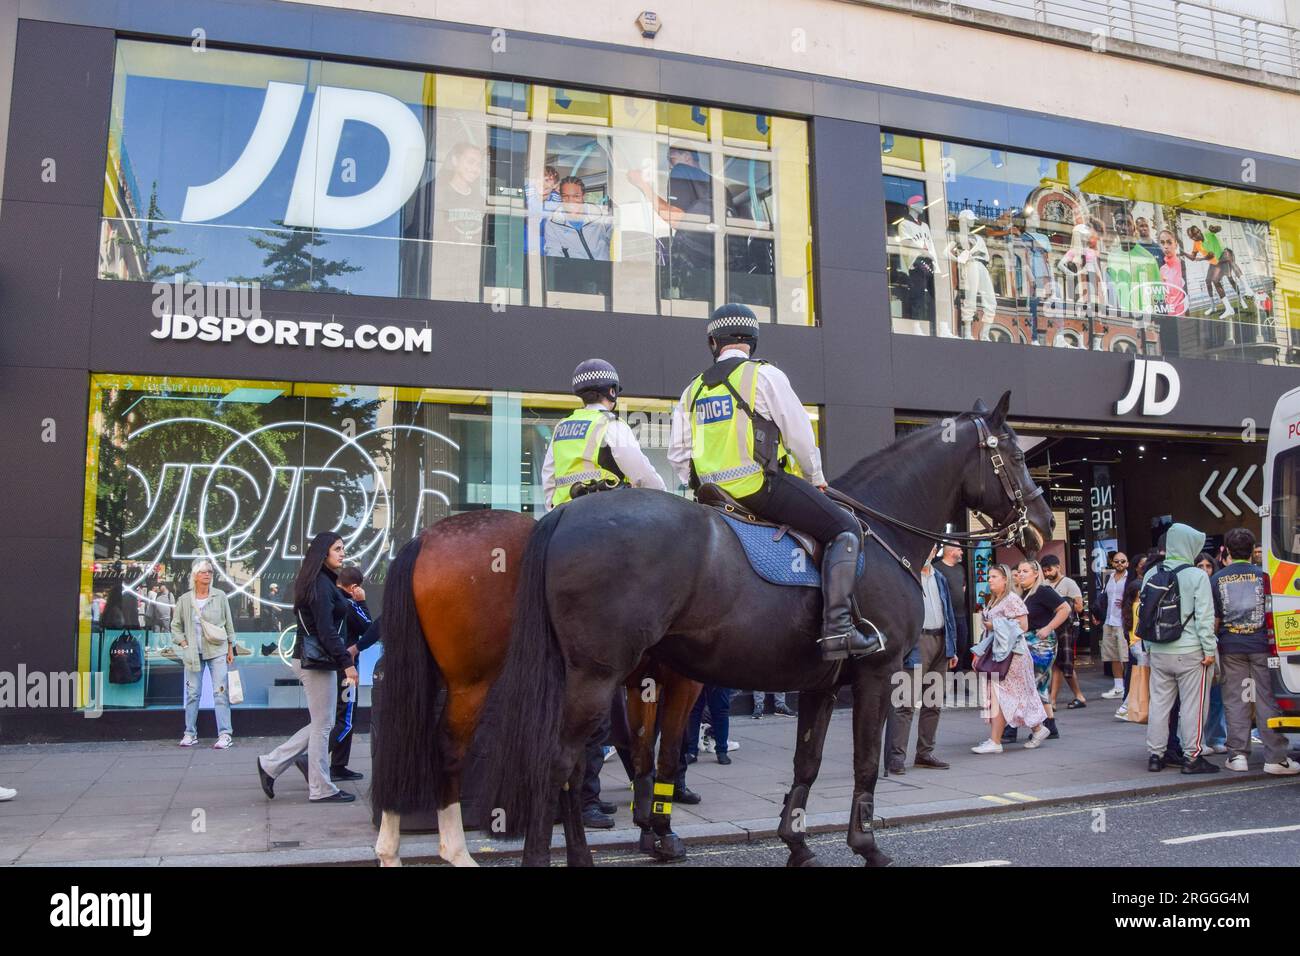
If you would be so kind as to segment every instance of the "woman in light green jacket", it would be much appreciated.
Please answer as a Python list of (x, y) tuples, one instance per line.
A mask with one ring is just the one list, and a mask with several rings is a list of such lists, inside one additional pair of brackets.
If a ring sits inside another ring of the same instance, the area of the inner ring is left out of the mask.
[[(185, 731), (179, 745), (188, 748), (197, 742), (197, 719), (204, 666), (210, 671), (219, 737), (213, 749), (225, 750), (232, 746), (232, 724), (227, 682), (228, 668), (235, 656), (235, 633), (232, 614), (226, 595), (211, 586), (214, 570), (212, 563), (205, 557), (194, 561), (191, 573), (191, 588), (177, 600), (171, 620), (172, 643), (179, 645), (185, 669)], [(205, 628), (201, 622), (211, 625)]]

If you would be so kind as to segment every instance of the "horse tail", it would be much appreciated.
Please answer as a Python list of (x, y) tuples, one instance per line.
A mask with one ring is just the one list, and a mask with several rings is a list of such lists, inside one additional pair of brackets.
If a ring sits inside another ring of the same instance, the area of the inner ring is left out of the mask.
[[(427, 645), (418, 615), (413, 586), (414, 570), (425, 538), (419, 535), (403, 547), (390, 565), (385, 585), (382, 618), (383, 676), (378, 688), (380, 698), (372, 716), (375, 723), (371, 802), (378, 810), (406, 814), (440, 808), (443, 804), (447, 779), (443, 763), (441, 727), (436, 723), (438, 698), (444, 683), (439, 667)], [(437, 808), (430, 805), (431, 797), (437, 799)]]
[(564, 509), (555, 510), (540, 521), (522, 556), (514, 612), (505, 665), (491, 692), (487, 709), (498, 723), (495, 743), (487, 762), (485, 791), (493, 814), (503, 811), (505, 815), (494, 828), (508, 836), (523, 835), (534, 815), (550, 813), (554, 794), (552, 771), (561, 731), (566, 678), (565, 665), (549, 613), (546, 594), (546, 563), (549, 546)]

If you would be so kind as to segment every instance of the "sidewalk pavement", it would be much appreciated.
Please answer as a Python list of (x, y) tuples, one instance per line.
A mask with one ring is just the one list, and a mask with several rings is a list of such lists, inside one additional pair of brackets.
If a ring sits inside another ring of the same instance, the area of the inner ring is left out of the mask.
[[(372, 862), (375, 834), (365, 799), (346, 805), (311, 806), (301, 774), (291, 769), (277, 781), (277, 799), (268, 802), (261, 790), (252, 761), (279, 741), (239, 737), (231, 751), (214, 751), (209, 740), (183, 750), (172, 741), (75, 743), (0, 747), (0, 785), (17, 788), (17, 799), (0, 804), (0, 865), (316, 865)], [(982, 812), (1006, 812), (1031, 805), (1117, 797), (1262, 776), (1263, 753), (1251, 754), (1251, 772), (1185, 776), (1173, 767), (1157, 775), (1146, 771), (1145, 727), (1118, 721), (1112, 716), (1119, 702), (1099, 698), (1110, 683), (1096, 667), (1081, 672), (1088, 708), (1057, 712), (1061, 738), (1032, 751), (1010, 744), (1001, 755), (974, 755), (969, 748), (987, 736), (977, 708), (945, 710), (939, 725), (936, 755), (953, 765), (948, 771), (915, 769), (910, 748), (906, 774), (879, 780), (875, 811), (882, 827)], [(757, 721), (740, 714), (731, 721), (731, 736), (741, 744), (730, 766), (720, 766), (710, 753), (689, 768), (688, 784), (704, 798), (698, 806), (674, 806), (674, 829), (687, 841), (740, 841), (773, 837), (791, 772), (797, 721), (773, 716)], [(807, 808), (808, 831), (842, 830), (847, 824), (852, 787), (851, 711), (838, 710), (831, 721), (822, 766)], [(627, 781), (617, 760), (610, 760), (602, 772), (603, 797), (619, 804), (616, 830), (588, 832), (592, 846), (631, 846), (640, 834), (631, 824)], [(437, 835), (406, 835), (401, 848), (404, 861), (433, 860), (437, 854)], [(517, 852), (519, 844), (470, 834), (470, 850), (477, 855)], [(369, 739), (361, 736), (354, 745), (352, 768), (370, 774)], [(369, 780), (350, 786), (364, 798)]]

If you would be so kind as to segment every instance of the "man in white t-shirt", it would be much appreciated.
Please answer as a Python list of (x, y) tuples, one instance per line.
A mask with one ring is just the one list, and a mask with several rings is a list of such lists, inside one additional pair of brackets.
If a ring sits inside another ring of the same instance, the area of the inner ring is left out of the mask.
[(1103, 662), (1111, 662), (1113, 688), (1101, 695), (1103, 699), (1118, 699), (1124, 697), (1123, 666), (1128, 658), (1128, 641), (1123, 626), (1122, 600), (1128, 577), (1128, 558), (1123, 552), (1116, 552), (1111, 559), (1112, 574), (1104, 586), (1105, 614), (1102, 624), (1101, 655)]

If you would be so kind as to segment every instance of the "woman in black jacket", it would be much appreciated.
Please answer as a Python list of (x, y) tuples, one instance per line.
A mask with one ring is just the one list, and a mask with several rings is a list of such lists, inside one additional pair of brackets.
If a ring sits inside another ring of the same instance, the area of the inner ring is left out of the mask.
[(312, 802), (352, 802), (356, 795), (339, 789), (331, 782), (328, 761), (328, 739), (335, 716), (336, 672), (341, 671), (354, 687), (359, 677), (340, 631), (348, 610), (348, 601), (337, 585), (337, 574), (345, 558), (345, 546), (340, 536), (329, 531), (316, 534), (307, 550), (294, 585), (294, 608), (297, 630), (291, 665), (304, 688), (311, 722), (269, 754), (258, 758), (257, 769), (263, 790), (269, 798), (274, 798), (274, 781), (303, 751), (307, 752), (309, 795)]

